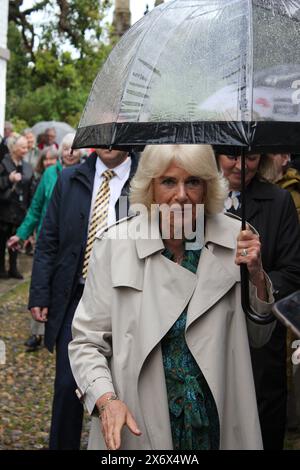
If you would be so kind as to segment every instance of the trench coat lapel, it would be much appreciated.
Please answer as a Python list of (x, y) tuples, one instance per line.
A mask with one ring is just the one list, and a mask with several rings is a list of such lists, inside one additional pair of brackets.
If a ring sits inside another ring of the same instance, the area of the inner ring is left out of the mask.
[(239, 269), (236, 274), (231, 270), (227, 270), (216, 255), (204, 246), (201, 255), (198, 268), (198, 279), (196, 289), (189, 305), (187, 318), (186, 329), (190, 327), (191, 324), (206, 312), (224, 296), (233, 286), (239, 279)]
[(232, 233), (225, 222), (227, 216), (222, 214), (217, 216), (207, 218), (205, 230), (205, 245), (202, 250), (197, 272), (197, 285), (193, 296), (189, 305), (187, 320), (186, 329), (197, 319), (215, 304), (232, 288), (235, 283), (240, 281), (240, 268), (232, 262), (236, 247), (236, 241)]
[(179, 317), (189, 302), (195, 289), (197, 281), (197, 276), (184, 268), (171, 261), (158, 252), (146, 259), (145, 266), (144, 283), (147, 287), (142, 294), (138, 332), (138, 336), (144, 339), (138, 343), (137, 360), (137, 368), (139, 374), (147, 357), (169, 330)]
[[(227, 215), (220, 215), (207, 217), (205, 223), (205, 246), (203, 247), (198, 268), (196, 275), (166, 258), (161, 253), (164, 248), (164, 244), (160, 237), (158, 225), (152, 231), (152, 237), (147, 239), (136, 239), (137, 252), (140, 259), (145, 259), (144, 286), (148, 286), (142, 294), (139, 323), (139, 335), (144, 340), (140, 342), (137, 354), (137, 367), (139, 373), (147, 357), (168, 331), (189, 304), (186, 328), (222, 298), (240, 278), (240, 269), (232, 262), (236, 247), (236, 240), (232, 232), (228, 227)], [(205, 296), (201, 294), (205, 291)]]
[[(136, 240), (136, 247), (139, 258), (145, 260), (144, 279), (143, 284), (148, 288), (143, 290), (140, 310), (139, 327), (138, 325), (139, 335), (144, 340), (139, 342), (137, 356), (137, 368), (139, 374), (147, 357), (150, 353), (165, 335), (187, 306), (194, 291), (197, 283), (197, 275), (191, 272), (170, 260), (161, 254), (164, 248), (163, 242), (160, 236), (158, 221), (156, 218), (151, 224), (151, 237), (144, 239), (140, 238)], [(148, 224), (147, 218), (142, 218), (142, 224)]]

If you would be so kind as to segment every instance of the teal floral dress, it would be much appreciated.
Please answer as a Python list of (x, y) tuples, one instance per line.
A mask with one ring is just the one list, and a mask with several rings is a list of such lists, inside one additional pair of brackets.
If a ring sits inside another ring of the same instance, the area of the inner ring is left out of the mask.
[[(190, 351), (185, 340), (185, 330), (188, 306), (162, 340), (162, 351), (169, 407), (170, 420), (174, 450), (215, 450), (219, 448), (219, 423), (218, 414), (215, 402), (209, 387), (200, 369)], [(195, 273), (200, 259), (200, 250), (192, 251), (186, 250), (181, 266)], [(165, 248), (162, 254), (173, 261), (173, 254)]]

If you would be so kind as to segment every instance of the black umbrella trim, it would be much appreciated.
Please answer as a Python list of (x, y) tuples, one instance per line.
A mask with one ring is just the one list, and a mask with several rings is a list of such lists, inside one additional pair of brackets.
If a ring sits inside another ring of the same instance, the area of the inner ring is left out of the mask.
[(300, 150), (300, 122), (277, 122), (273, 121), (247, 122), (210, 122), (206, 121), (188, 123), (182, 122), (138, 123), (111, 123), (78, 128), (72, 148), (95, 148), (104, 146), (116, 148), (120, 147), (137, 147), (147, 145), (182, 144), (209, 144), (218, 146), (245, 147), (250, 151), (282, 150), (294, 152)]

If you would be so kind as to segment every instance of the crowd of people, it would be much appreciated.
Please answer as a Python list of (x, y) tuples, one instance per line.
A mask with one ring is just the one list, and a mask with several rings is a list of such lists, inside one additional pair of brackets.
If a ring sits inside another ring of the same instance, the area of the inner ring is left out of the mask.
[[(141, 155), (121, 150), (98, 148), (87, 155), (78, 150), (71, 152), (74, 135), (68, 133), (58, 147), (55, 141), (55, 129), (48, 129), (38, 146), (29, 128), (19, 135), (7, 123), (5, 136), (1, 144), (0, 181), (0, 277), (22, 277), (17, 265), (17, 255), (22, 245), (36, 238), (28, 307), (32, 315), (32, 331), (26, 345), (32, 352), (44, 341), (50, 352), (56, 349), (56, 372), (49, 449), (79, 449), (84, 406), (92, 418), (89, 445), (90, 449), (165, 449), (188, 450), (221, 449), (282, 449), (287, 426), (300, 426), (299, 405), (295, 391), (300, 374), (290, 365), (293, 338), (277, 320), (267, 325), (258, 325), (245, 316), (240, 301), (240, 265), (247, 265), (251, 308), (262, 315), (269, 315), (274, 302), (300, 288), (300, 176), (289, 154), (246, 154), (247, 229), (241, 231), (241, 158), (237, 149), (213, 148), (208, 145), (180, 145), (148, 146)], [(198, 243), (197, 235), (199, 226), (203, 233), (203, 244)], [(5, 267), (7, 249), (9, 268)]]

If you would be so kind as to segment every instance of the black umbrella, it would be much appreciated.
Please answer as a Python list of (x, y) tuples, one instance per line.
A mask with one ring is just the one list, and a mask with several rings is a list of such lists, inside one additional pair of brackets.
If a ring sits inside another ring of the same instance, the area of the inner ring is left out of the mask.
[[(247, 151), (297, 150), (300, 146), (300, 0), (172, 0), (154, 9), (132, 27), (115, 47), (95, 80), (78, 128), (74, 142), (73, 148), (106, 146), (117, 147), (131, 147), (152, 144), (211, 144), (216, 146), (239, 147), (243, 158)], [(265, 322), (265, 318), (250, 312), (245, 291), (243, 297), (243, 307), (258, 322)], [(245, 227), (245, 199), (244, 201), (243, 228)], [(244, 290), (249, 282), (243, 282)]]

